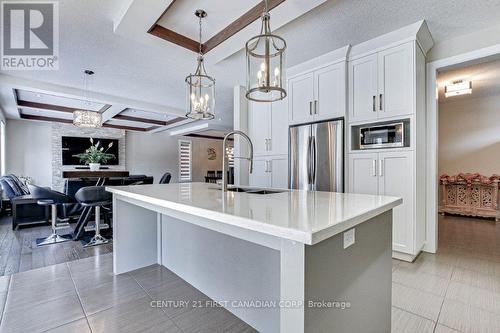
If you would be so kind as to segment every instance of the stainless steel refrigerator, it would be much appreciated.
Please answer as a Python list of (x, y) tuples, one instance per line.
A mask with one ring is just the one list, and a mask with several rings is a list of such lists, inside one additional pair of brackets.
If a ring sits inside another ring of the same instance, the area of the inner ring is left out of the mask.
[(289, 184), (291, 189), (300, 189), (318, 191), (344, 192), (344, 137), (343, 120), (329, 121), (290, 127), (289, 131), (290, 155), (290, 167)]

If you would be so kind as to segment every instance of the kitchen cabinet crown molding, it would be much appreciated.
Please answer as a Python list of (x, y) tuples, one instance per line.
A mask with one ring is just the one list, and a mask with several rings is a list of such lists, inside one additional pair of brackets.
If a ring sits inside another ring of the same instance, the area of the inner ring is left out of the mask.
[(425, 20), (422, 20), (399, 29), (355, 45), (351, 48), (347, 59), (350, 61), (364, 57), (370, 54), (377, 53), (383, 50), (403, 44), (411, 41), (415, 41), (422, 51), (425, 56), (434, 44), (434, 41)]
[(291, 78), (334, 64), (342, 62), (346, 62), (352, 45), (347, 45), (340, 48), (322, 55), (309, 60), (288, 68), (286, 72), (287, 78)]

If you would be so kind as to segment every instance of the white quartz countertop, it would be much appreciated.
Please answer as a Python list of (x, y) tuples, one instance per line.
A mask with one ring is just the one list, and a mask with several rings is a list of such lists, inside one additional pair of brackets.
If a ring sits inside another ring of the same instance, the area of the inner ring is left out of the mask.
[(402, 198), (360, 194), (294, 190), (285, 190), (284, 192), (264, 195), (240, 192), (222, 192), (215, 184), (199, 183), (178, 183), (176, 184), (163, 184), (110, 187), (105, 189), (114, 194), (168, 209), (258, 232), (311, 245), (331, 237), (395, 207), (402, 203)]

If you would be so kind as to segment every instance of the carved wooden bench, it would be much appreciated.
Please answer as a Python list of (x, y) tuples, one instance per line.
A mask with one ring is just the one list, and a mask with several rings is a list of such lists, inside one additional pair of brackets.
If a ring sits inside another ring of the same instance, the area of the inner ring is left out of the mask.
[(494, 175), (488, 177), (475, 173), (462, 173), (453, 176), (443, 175), (439, 178), (442, 190), (442, 203), (439, 209), (439, 213), (443, 214), (447, 213), (468, 216), (475, 216), (493, 218), (498, 222), (500, 218), (500, 212), (498, 208), (498, 189), (500, 180), (500, 176)]

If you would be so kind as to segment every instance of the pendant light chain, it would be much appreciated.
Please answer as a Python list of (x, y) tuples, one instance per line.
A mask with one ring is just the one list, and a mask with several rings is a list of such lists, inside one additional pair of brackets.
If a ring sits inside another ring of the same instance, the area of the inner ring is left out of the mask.
[(199, 55), (202, 56), (203, 56), (202, 51), (202, 18), (200, 15), (199, 20)]
[(198, 120), (207, 120), (214, 119), (215, 97), (215, 79), (208, 75), (205, 68), (204, 59), (202, 37), (202, 19), (208, 15), (204, 10), (199, 9), (195, 11), (195, 15), (199, 20), (199, 44), (196, 70), (194, 74), (191, 74), (186, 77), (185, 81), (187, 85), (188, 105), (188, 111), (185, 117)]

